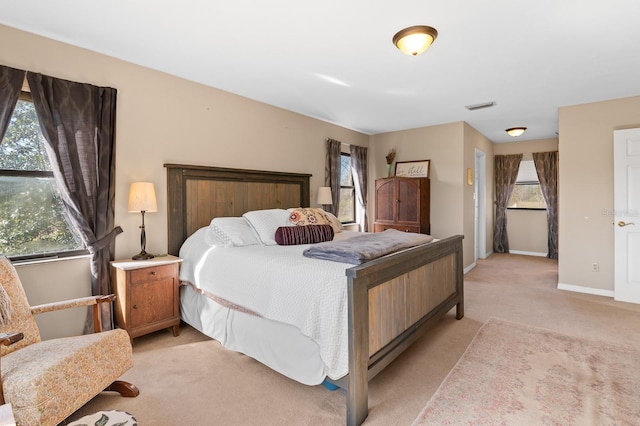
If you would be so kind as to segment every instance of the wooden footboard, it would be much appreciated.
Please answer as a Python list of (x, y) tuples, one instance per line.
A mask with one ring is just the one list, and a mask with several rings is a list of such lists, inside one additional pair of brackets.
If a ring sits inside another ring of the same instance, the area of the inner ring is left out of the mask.
[(454, 236), (437, 242), (398, 253), (347, 270), (349, 293), (349, 375), (334, 383), (347, 389), (347, 425), (359, 425), (366, 419), (368, 412), (368, 381), (372, 378), (423, 334), (427, 327), (457, 305), (456, 318), (461, 319), (464, 313), (462, 253), (462, 236)]

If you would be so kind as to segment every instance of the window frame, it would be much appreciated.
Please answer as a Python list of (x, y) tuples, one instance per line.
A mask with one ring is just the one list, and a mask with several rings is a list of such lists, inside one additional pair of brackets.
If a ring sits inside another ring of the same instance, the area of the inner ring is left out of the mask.
[[(356, 204), (355, 199), (356, 195), (355, 190), (355, 183), (353, 173), (351, 167), (349, 168), (351, 174), (352, 186), (342, 185), (342, 177), (340, 180), (340, 190), (345, 189), (351, 189), (353, 194), (352, 201), (353, 199), (352, 206), (352, 213), (353, 221), (344, 221), (346, 222), (341, 221), (342, 224), (352, 224), (356, 223)], [(342, 157), (348, 157), (350, 165), (351, 166), (351, 157), (350, 153), (340, 152), (342, 165)], [(338, 207), (338, 211), (340, 211), (340, 204)], [(340, 202), (342, 202), (342, 198), (340, 198)]]
[[(545, 207), (511, 207), (507, 204), (507, 210), (516, 210), (543, 211), (547, 211), (546, 203), (543, 196), (542, 198), (545, 205)], [(539, 180), (533, 181), (518, 181), (516, 180), (514, 188), (515, 190), (515, 186), (524, 185), (537, 185), (540, 191), (541, 195), (543, 195)], [(520, 167), (524, 161), (529, 161), (533, 162), (533, 159), (525, 159), (523, 158), (520, 162)], [(511, 201), (511, 196), (510, 198), (508, 201)], [(513, 191), (511, 195), (513, 197)], [(534, 165), (535, 168), (535, 162)]]
[[(24, 263), (30, 261), (34, 261), (56, 259), (76, 257), (89, 255), (90, 251), (86, 248), (57, 251), (53, 251), (45, 253), (35, 253), (20, 255), (7, 255), (8, 259), (15, 263)], [(0, 176), (13, 177), (38, 178), (52, 178), (55, 185), (55, 179), (53, 171), (41, 170), (24, 170), (4, 169), (0, 168)], [(24, 87), (19, 96), (18, 101), (34, 103), (30, 92), (24, 90)], [(76, 229), (71, 229), (77, 236), (80, 236)], [(69, 223), (69, 227), (72, 228), (74, 226)]]

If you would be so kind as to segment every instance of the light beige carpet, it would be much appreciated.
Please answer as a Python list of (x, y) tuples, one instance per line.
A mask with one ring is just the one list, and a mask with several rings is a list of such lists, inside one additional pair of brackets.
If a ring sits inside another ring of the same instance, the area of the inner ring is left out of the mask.
[(640, 351), (632, 347), (615, 345), (593, 340), (571, 336), (528, 325), (490, 318), (481, 328), (468, 348), (415, 421), (413, 426), (434, 425), (636, 425), (640, 422)]

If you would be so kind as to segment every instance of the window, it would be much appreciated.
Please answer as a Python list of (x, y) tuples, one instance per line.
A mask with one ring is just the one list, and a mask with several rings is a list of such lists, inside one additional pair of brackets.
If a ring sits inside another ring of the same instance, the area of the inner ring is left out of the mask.
[(511, 196), (507, 207), (510, 209), (541, 209), (546, 210), (546, 205), (541, 190), (537, 174), (533, 160), (521, 160), (515, 186)]
[(355, 190), (351, 167), (351, 158), (349, 154), (341, 153), (341, 163), (340, 202), (338, 214), (338, 219), (343, 223), (351, 223), (355, 222)]
[(55, 183), (52, 170), (45, 149), (44, 140), (29, 93), (23, 93), (18, 101), (12, 116), (6, 133), (0, 147), (0, 252), (14, 260), (85, 253), (81, 239), (68, 220), (60, 195)]

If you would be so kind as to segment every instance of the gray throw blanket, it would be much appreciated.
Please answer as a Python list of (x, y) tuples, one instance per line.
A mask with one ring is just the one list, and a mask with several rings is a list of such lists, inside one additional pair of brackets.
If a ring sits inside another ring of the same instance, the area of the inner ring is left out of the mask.
[(433, 237), (425, 234), (409, 233), (392, 229), (388, 229), (379, 233), (365, 233), (347, 239), (316, 244), (305, 250), (302, 254), (306, 257), (353, 264), (360, 264), (394, 252), (433, 241)]

